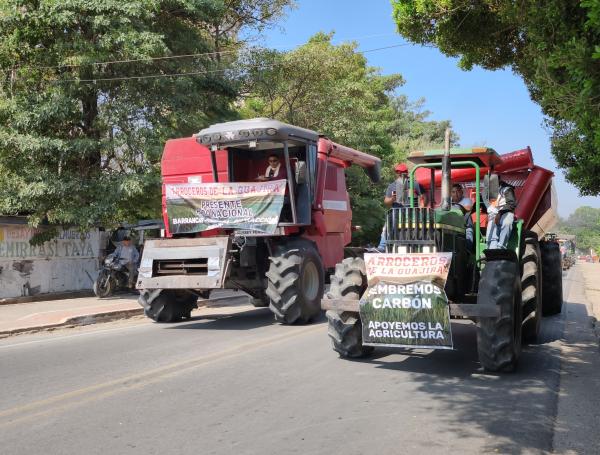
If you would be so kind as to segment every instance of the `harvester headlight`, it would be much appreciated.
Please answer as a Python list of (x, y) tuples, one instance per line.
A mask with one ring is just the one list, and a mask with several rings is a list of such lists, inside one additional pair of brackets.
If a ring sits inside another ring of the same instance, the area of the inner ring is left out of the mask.
[(254, 137), (258, 137), (262, 135), (263, 131), (264, 130), (256, 129), (252, 131), (252, 133)]
[(247, 130), (241, 130), (240, 132), (239, 130), (239, 135), (242, 137), (249, 137), (250, 132)]
[(211, 138), (209, 135), (206, 135), (202, 136), (202, 143), (209, 143)]
[(277, 129), (273, 128), (269, 128), (266, 130), (266, 134), (270, 136), (273, 136), (277, 134)]
[(221, 140), (221, 134), (217, 133), (212, 135), (212, 139), (213, 141), (217, 141)]

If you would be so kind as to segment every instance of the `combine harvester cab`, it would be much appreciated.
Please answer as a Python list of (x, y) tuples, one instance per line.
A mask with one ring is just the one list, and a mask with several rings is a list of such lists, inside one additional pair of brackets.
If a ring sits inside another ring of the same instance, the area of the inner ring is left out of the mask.
[[(331, 290), (321, 304), (326, 310), (333, 347), (342, 357), (359, 357), (367, 355), (377, 346), (453, 349), (450, 318), (468, 318), (476, 322), (479, 359), (485, 369), (491, 371), (511, 371), (517, 366), (522, 340), (534, 342), (539, 334), (542, 314), (559, 314), (562, 303), (562, 275), (558, 243), (545, 235), (556, 221), (556, 196), (552, 186), (553, 173), (534, 164), (529, 148), (501, 156), (491, 148), (448, 149), (410, 153), (409, 160), (412, 164), (409, 195), (417, 181), (429, 192), (429, 207), (416, 207), (416, 197), (411, 198), (410, 207), (389, 209), (386, 221), (386, 252), (342, 261), (331, 278)], [(487, 207), (498, 193), (499, 178), (514, 186), (518, 204), (507, 249), (489, 251), (486, 244)], [(473, 209), (470, 214), (452, 206), (450, 200), (450, 183), (461, 183), (472, 197)]]
[[(145, 242), (137, 284), (140, 294), (139, 301), (148, 317), (161, 322), (170, 322), (190, 317), (199, 296), (207, 297), (212, 289), (241, 289), (250, 295), (255, 306), (269, 306), (277, 321), (287, 324), (308, 322), (319, 314), (324, 285), (324, 272), (343, 260), (345, 246), (350, 242), (352, 214), (345, 182), (344, 169), (353, 164), (361, 165), (375, 182), (379, 179), (380, 162), (377, 158), (335, 143), (315, 132), (269, 119), (260, 118), (212, 125), (191, 138), (171, 140), (166, 143), (162, 159), (162, 207), (166, 230), (165, 238)], [(268, 169), (278, 163), (272, 172)]]

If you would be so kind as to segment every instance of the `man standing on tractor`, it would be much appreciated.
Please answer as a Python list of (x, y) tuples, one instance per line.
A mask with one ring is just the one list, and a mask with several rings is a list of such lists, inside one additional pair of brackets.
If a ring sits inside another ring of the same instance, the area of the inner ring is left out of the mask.
[(514, 211), (516, 207), (516, 199), (514, 191), (514, 187), (500, 179), (500, 184), (498, 194), (496, 199), (491, 201), (488, 211), (488, 220), (486, 236), (487, 244), (488, 249), (506, 249), (511, 232), (514, 220)]
[[(384, 205), (388, 208), (400, 208), (410, 206), (409, 195), (410, 187), (409, 183), (408, 168), (405, 164), (399, 163), (394, 168), (396, 176), (396, 180), (389, 185), (386, 191), (384, 199)], [(419, 206), (425, 206), (426, 202), (424, 200), (424, 192), (419, 183), (415, 181), (414, 191), (415, 195), (419, 197)], [(386, 234), (384, 225), (379, 244), (377, 249), (380, 251), (385, 251), (385, 240)]]
[[(409, 197), (409, 186), (408, 167), (404, 164), (399, 163), (395, 167), (396, 180), (389, 185), (385, 193), (384, 202), (385, 206), (389, 208), (395, 208), (408, 207), (410, 204)], [(424, 194), (420, 185), (415, 180), (414, 193), (420, 198)]]

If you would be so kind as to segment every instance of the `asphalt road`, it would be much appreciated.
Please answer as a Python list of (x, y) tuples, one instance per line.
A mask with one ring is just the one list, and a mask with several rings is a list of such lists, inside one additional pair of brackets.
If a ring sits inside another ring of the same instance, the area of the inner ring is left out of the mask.
[[(193, 321), (172, 325), (159, 325), (140, 319), (49, 334), (21, 336), (0, 341), (0, 452), (4, 454), (134, 454), (245, 454), (326, 453), (331, 454), (546, 453), (552, 450), (561, 363), (560, 345), (565, 321), (564, 315), (544, 319), (542, 342), (525, 348), (518, 373), (503, 375), (484, 374), (478, 367), (473, 324), (461, 321), (453, 324), (456, 351), (408, 351), (378, 350), (372, 359), (361, 361), (340, 360), (330, 347), (324, 320), (308, 326), (281, 326), (273, 323), (269, 310), (242, 306), (198, 311)], [(571, 285), (565, 280), (565, 296)]]

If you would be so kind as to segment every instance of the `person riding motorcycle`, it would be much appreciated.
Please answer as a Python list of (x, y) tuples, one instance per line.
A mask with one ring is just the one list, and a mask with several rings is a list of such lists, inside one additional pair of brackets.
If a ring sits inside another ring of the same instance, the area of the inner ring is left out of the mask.
[(133, 289), (135, 281), (135, 277), (139, 258), (139, 254), (136, 248), (131, 243), (131, 237), (125, 236), (122, 241), (113, 254), (118, 259), (119, 263), (127, 268), (128, 272), (128, 288)]

